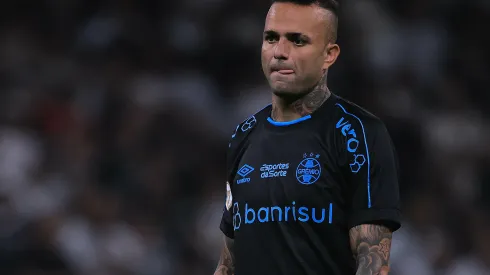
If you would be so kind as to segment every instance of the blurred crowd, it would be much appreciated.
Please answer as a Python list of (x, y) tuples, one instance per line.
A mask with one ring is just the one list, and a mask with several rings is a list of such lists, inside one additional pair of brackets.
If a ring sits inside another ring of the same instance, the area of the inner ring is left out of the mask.
[[(18, 0), (0, 2), (0, 233), (0, 274), (13, 275), (162, 275), (209, 275), (214, 271), (222, 243), (219, 227), (225, 193), (225, 152), (228, 140), (237, 124), (270, 102), (270, 93), (260, 66), (260, 53), (263, 25), (270, 1), (204, 0), (161, 1), (157, 0), (51, 0), (37, 1)], [(404, 224), (394, 237), (391, 263), (392, 275), (490, 275), (490, 113), (490, 84), (489, 41), (486, 26), (490, 26), (490, 0), (476, 0), (344, 0), (342, 4), (339, 35), (341, 55), (329, 74), (329, 86), (333, 92), (363, 106), (385, 121), (395, 143), (400, 158)]]

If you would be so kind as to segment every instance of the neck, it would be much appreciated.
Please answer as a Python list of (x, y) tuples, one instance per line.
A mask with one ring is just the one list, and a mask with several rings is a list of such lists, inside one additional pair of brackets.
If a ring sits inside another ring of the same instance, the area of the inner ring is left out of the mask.
[(316, 110), (330, 97), (331, 93), (327, 86), (327, 74), (325, 73), (324, 75), (314, 88), (309, 92), (300, 98), (293, 101), (288, 100), (284, 98), (274, 95), (272, 101), (272, 109), (271, 118), (278, 122), (282, 122), (294, 120), (303, 117), (312, 113)]

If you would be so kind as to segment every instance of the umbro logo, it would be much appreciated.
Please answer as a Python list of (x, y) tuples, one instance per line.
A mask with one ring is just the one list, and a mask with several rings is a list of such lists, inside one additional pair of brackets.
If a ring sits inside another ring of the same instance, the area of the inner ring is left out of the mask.
[(241, 184), (246, 182), (250, 182), (250, 178), (246, 177), (248, 175), (254, 171), (254, 168), (249, 165), (245, 164), (237, 171), (237, 174), (243, 178), (238, 180), (237, 179), (237, 184)]
[(254, 171), (254, 168), (246, 164), (244, 165), (238, 170), (237, 174), (243, 177), (247, 176), (249, 174), (253, 171)]

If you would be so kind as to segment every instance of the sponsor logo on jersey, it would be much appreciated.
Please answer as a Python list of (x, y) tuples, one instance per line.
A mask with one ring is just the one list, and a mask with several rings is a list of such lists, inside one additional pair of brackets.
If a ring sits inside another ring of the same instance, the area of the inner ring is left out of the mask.
[(297, 206), (294, 200), (290, 206), (269, 206), (257, 208), (249, 207), (248, 203), (242, 204), (241, 208), (238, 202), (233, 203), (233, 226), (235, 231), (237, 231), (243, 226), (258, 223), (281, 222), (294, 222), (307, 223), (309, 222), (319, 224), (329, 222), (331, 225), (332, 221), (333, 207), (331, 202), (328, 209), (303, 206)]
[(282, 177), (286, 177), (287, 175), (287, 171), (289, 168), (289, 163), (280, 163), (276, 164), (263, 164), (260, 169), (261, 173), (261, 178), (269, 178)]
[(250, 182), (250, 178), (248, 177), (247, 176), (254, 171), (254, 168), (247, 164), (244, 164), (237, 172), (237, 174), (243, 178), (237, 180), (237, 184), (241, 184), (243, 183)]
[(353, 158), (353, 162), (349, 164), (350, 168), (353, 173), (357, 173), (361, 168), (365, 162), (365, 156), (362, 154), (356, 154), (359, 146), (359, 142), (356, 132), (354, 128), (352, 128), (352, 124), (348, 120), (343, 117), (342, 116), (336, 124), (336, 128), (339, 129), (344, 137), (348, 138), (346, 148), (348, 152), (352, 153)]
[[(235, 138), (239, 129), (243, 132), (246, 132), (254, 127), (257, 122), (255, 116), (251, 116), (242, 123), (242, 124), (237, 125), (237, 126), (234, 132), (231, 137), (232, 141)], [(231, 148), (232, 142), (231, 144), (231, 140), (228, 145), (229, 148)], [(241, 128), (240, 126), (241, 125)]]
[(245, 132), (253, 128), (257, 121), (255, 117), (256, 116), (251, 116), (242, 124), (241, 129), (242, 132)]
[(354, 159), (353, 162), (349, 164), (350, 168), (353, 173), (357, 173), (361, 168), (365, 162), (366, 160), (363, 154), (353, 154)]
[(321, 175), (322, 168), (320, 163), (317, 159), (321, 156), (318, 154), (312, 154), (314, 153), (307, 154), (305, 153), (302, 160), (297, 167), (296, 172), (296, 178), (301, 184), (308, 185), (315, 183), (319, 179)]

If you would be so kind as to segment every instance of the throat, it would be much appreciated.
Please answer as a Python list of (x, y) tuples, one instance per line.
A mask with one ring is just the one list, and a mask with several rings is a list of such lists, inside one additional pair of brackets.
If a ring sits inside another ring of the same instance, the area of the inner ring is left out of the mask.
[(291, 102), (286, 99), (275, 96), (273, 96), (272, 105), (272, 110), (271, 117), (274, 121), (279, 122), (286, 122), (298, 119), (311, 114), (319, 108), (331, 95), (326, 83), (326, 73), (320, 81), (310, 92), (306, 94), (302, 97)]

